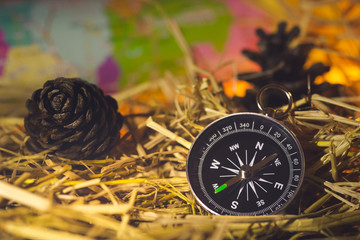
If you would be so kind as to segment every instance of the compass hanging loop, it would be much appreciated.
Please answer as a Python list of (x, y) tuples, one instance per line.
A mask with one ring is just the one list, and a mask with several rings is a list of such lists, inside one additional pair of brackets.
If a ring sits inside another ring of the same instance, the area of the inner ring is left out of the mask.
[[(261, 88), (258, 93), (256, 99), (257, 105), (260, 111), (264, 114), (273, 118), (277, 119), (281, 119), (287, 116), (292, 107), (293, 102), (293, 98), (291, 92), (288, 91), (284, 86), (277, 84), (268, 84)], [(287, 100), (288, 101), (286, 110), (281, 109), (283, 108), (278, 108), (276, 109), (271, 107), (267, 107), (263, 105), (263, 101), (264, 95), (265, 92), (272, 89), (278, 90), (281, 92), (286, 96)]]

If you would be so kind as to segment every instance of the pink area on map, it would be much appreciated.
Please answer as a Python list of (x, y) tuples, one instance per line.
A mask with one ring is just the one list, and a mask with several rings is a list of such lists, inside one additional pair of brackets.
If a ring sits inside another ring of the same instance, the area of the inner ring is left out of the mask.
[[(266, 29), (270, 27), (272, 23), (270, 16), (261, 10), (244, 2), (236, 0), (222, 0), (224, 1), (233, 17), (233, 21), (229, 27), (229, 33), (224, 47), (220, 52), (215, 49), (211, 43), (199, 43), (193, 45), (193, 56), (197, 65), (213, 73), (218, 80), (228, 80), (234, 77), (234, 67), (238, 73), (252, 71), (259, 71), (260, 67), (243, 56), (240, 52), (244, 49), (257, 49), (256, 43), (258, 42), (258, 38), (255, 32), (256, 28), (260, 27)], [(222, 64), (230, 62), (234, 64), (227, 64), (219, 69), (216, 68)]]
[(97, 71), (97, 84), (104, 92), (105, 93), (113, 93), (117, 91), (117, 82), (119, 79), (121, 74), (121, 70), (112, 56), (107, 56), (104, 60), (99, 67)]
[(4, 69), (6, 60), (7, 58), (7, 54), (10, 47), (6, 42), (5, 37), (5, 35), (1, 28), (0, 29), (0, 76), (4, 75), (3, 74)]

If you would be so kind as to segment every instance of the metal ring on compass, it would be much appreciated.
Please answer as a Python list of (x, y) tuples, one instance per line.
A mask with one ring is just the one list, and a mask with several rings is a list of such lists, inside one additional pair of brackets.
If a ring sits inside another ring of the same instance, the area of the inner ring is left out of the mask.
[[(256, 97), (256, 99), (257, 105), (259, 109), (263, 114), (267, 115), (276, 119), (280, 119), (287, 116), (288, 112), (291, 110), (293, 102), (293, 98), (291, 92), (288, 91), (284, 86), (277, 84), (268, 84), (260, 89)], [(263, 106), (262, 100), (264, 93), (270, 89), (274, 89), (279, 90), (283, 93), (284, 93), (287, 98), (288, 103), (287, 109), (284, 111), (281, 110)]]

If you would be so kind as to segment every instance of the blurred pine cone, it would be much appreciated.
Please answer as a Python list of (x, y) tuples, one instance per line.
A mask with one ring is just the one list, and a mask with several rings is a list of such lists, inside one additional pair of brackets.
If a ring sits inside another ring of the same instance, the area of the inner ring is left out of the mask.
[(317, 85), (312, 84), (316, 77), (327, 72), (330, 68), (319, 62), (314, 64), (305, 70), (304, 66), (309, 53), (315, 46), (313, 43), (303, 43), (299, 44), (294, 47), (289, 46), (292, 41), (300, 35), (300, 28), (296, 26), (292, 28), (287, 32), (285, 22), (279, 22), (277, 32), (266, 34), (263, 29), (259, 28), (256, 32), (260, 39), (258, 43), (260, 51), (243, 50), (243, 54), (254, 62), (258, 63), (261, 68), (261, 72), (252, 72), (239, 74), (237, 79), (248, 81), (254, 85), (254, 89), (247, 92), (247, 95), (243, 98), (234, 100), (241, 102), (249, 110), (257, 110), (255, 96), (258, 90), (269, 83), (276, 83), (285, 86), (292, 94), (295, 100), (299, 99), (305, 96), (307, 92), (307, 80), (310, 79), (312, 92), (321, 92), (326, 90), (330, 87), (328, 83)]
[(82, 159), (95, 159), (107, 155), (119, 141), (123, 118), (121, 114), (117, 112), (118, 104), (111, 96), (105, 96), (102, 90), (95, 85), (82, 80), (79, 78), (58, 78), (56, 79), (47, 81), (42, 88), (35, 91), (30, 99), (25, 103), (29, 113), (25, 118), (24, 125), (27, 133), (30, 137), (26, 143), (26, 147), (32, 152), (40, 152), (54, 147), (57, 148), (48, 154), (50, 155), (79, 160)]

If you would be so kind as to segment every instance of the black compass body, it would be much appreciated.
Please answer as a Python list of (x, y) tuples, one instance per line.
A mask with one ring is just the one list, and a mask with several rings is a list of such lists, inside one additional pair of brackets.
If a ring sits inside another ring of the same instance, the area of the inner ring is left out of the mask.
[(219, 215), (264, 215), (276, 213), (285, 208), (297, 193), (302, 182), (304, 174), (304, 158), (302, 149), (296, 137), (283, 125), (274, 119), (267, 116), (253, 113), (237, 113), (219, 119), (207, 126), (199, 135), (194, 142), (189, 152), (187, 160), (187, 177), (192, 191), (199, 203), (211, 213)]

